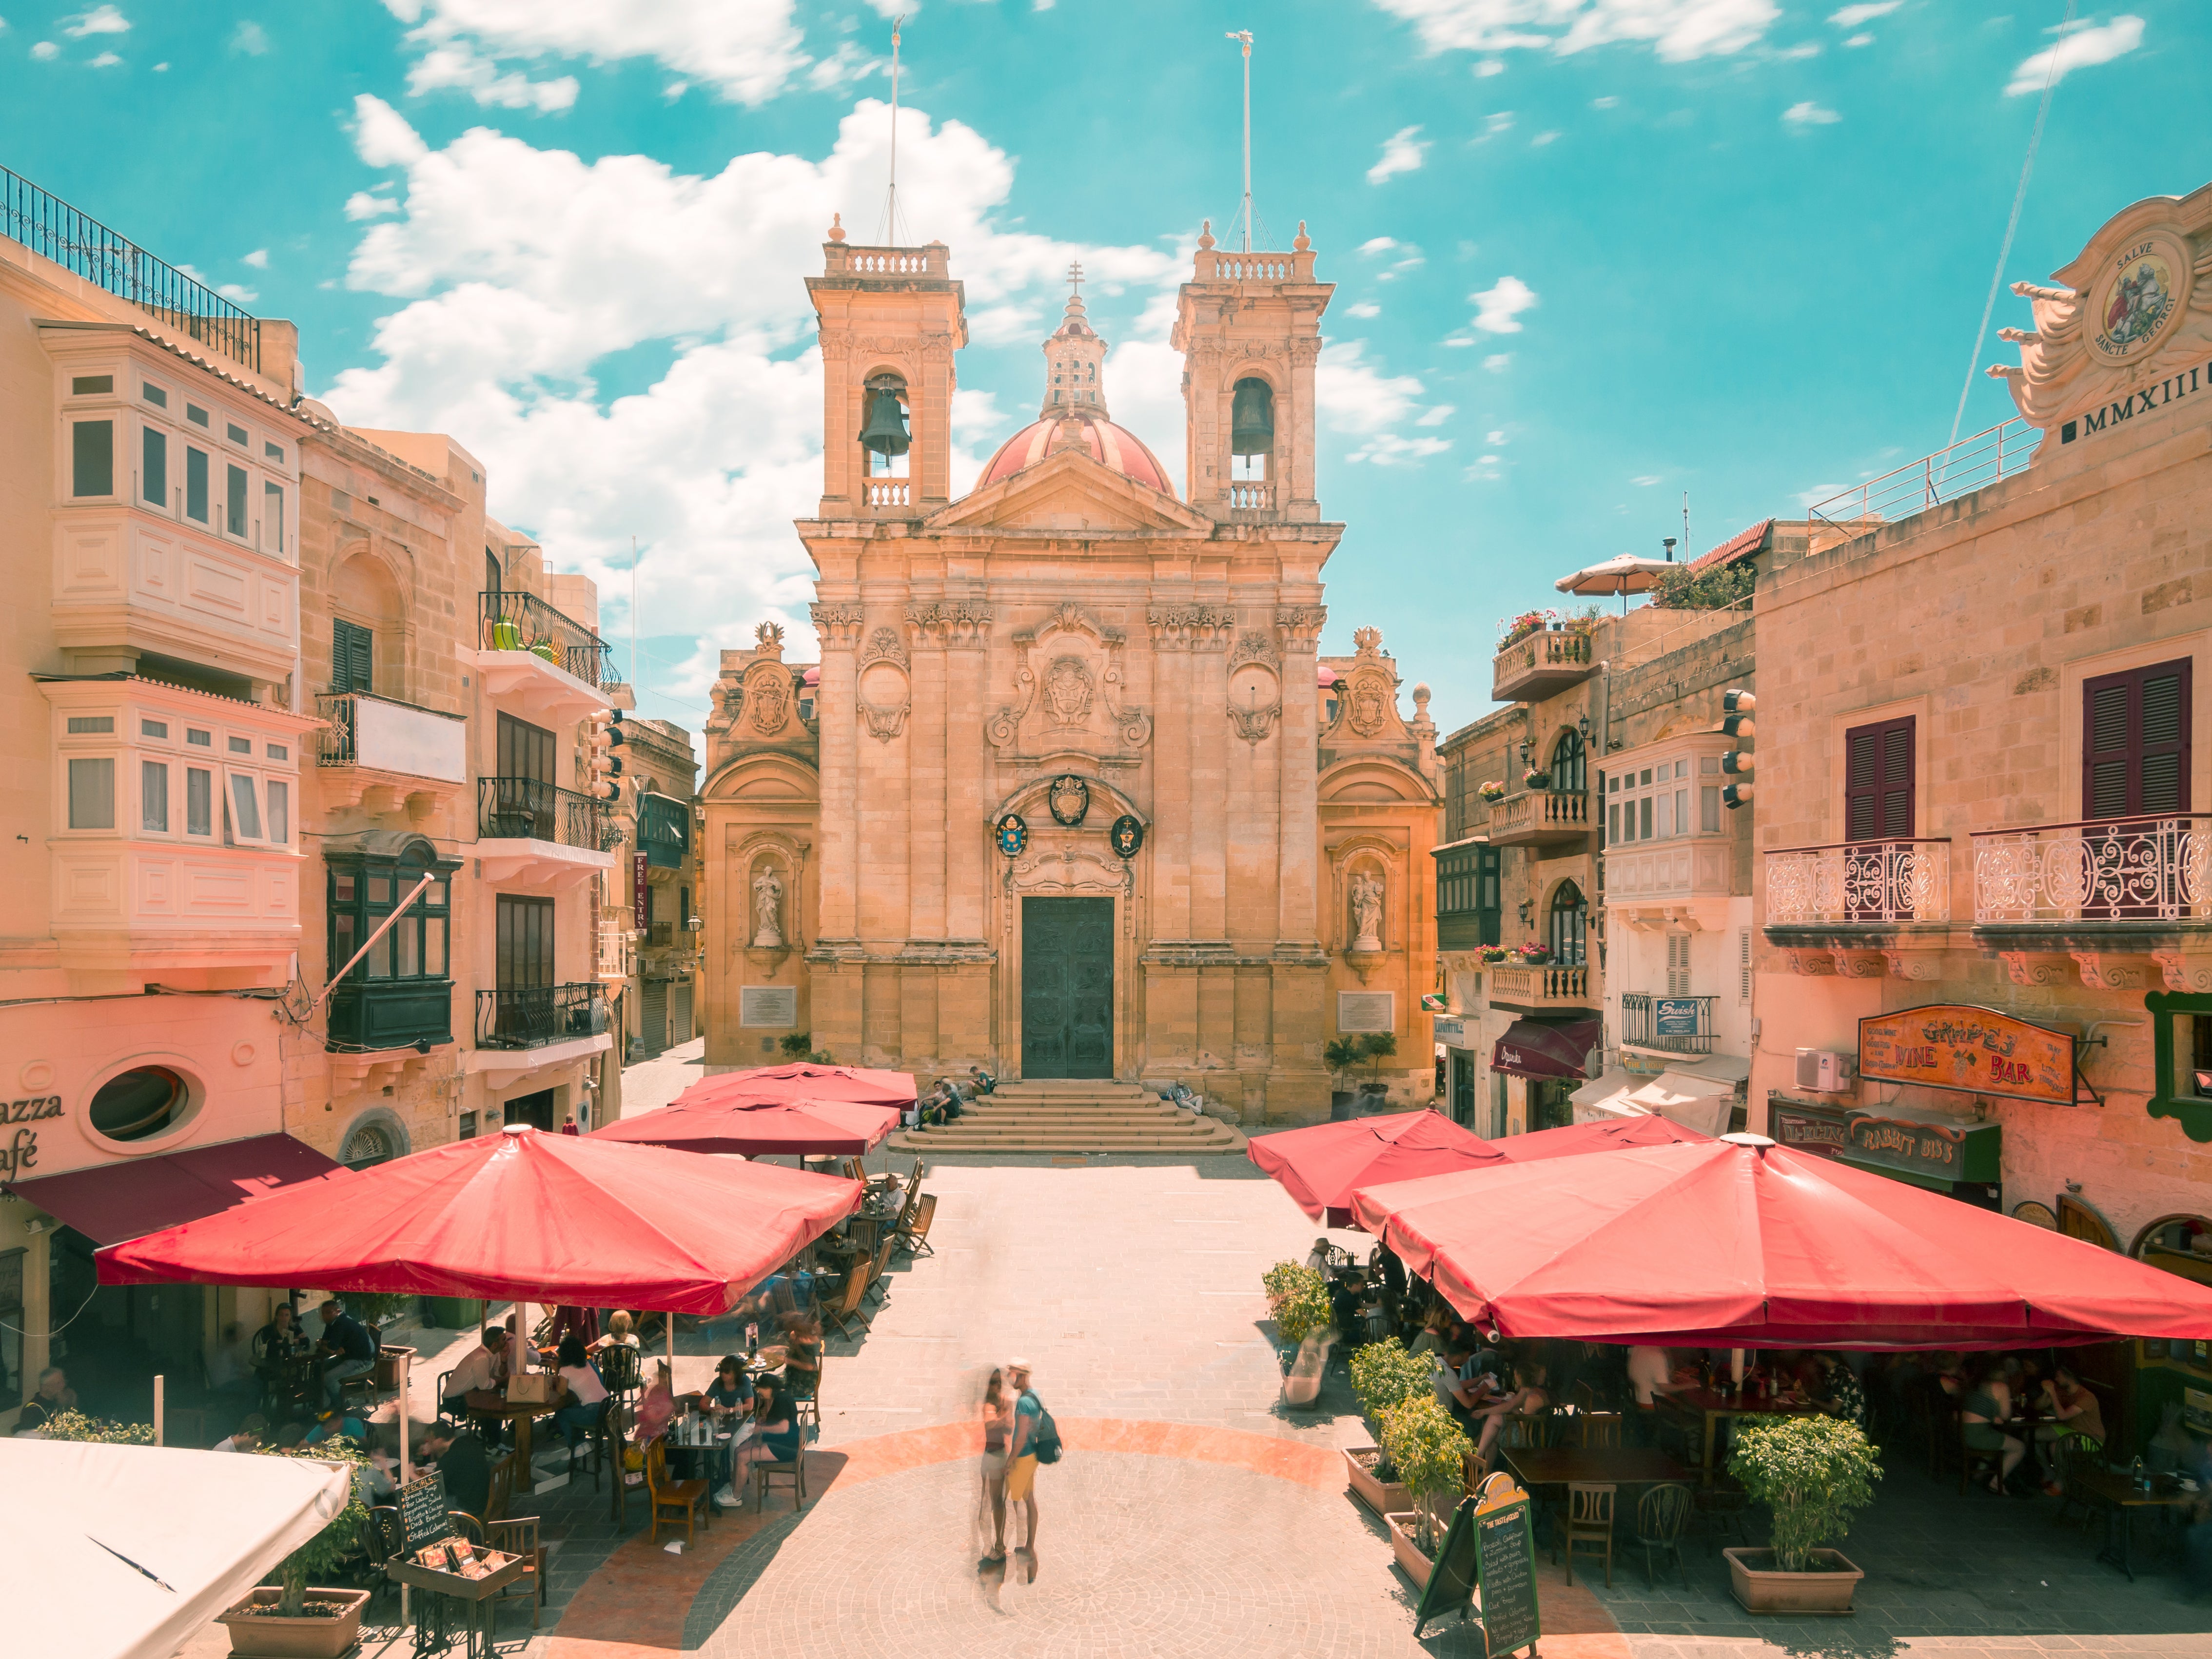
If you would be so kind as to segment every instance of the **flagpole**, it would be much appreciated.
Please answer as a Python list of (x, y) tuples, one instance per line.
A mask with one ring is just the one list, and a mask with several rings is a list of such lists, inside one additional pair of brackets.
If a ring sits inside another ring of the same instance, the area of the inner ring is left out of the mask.
[(1250, 61), (1253, 36), (1249, 30), (1226, 33), (1225, 38), (1240, 42), (1243, 64), (1243, 231), (1241, 252), (1250, 252), (1253, 226), (1251, 173), (1250, 101)]

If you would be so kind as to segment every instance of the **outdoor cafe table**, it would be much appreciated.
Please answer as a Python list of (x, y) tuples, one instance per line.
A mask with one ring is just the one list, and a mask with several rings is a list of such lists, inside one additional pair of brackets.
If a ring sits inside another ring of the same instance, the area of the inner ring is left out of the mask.
[(463, 1396), (471, 1415), (501, 1419), (514, 1425), (516, 1468), (513, 1489), (518, 1496), (534, 1493), (534, 1473), (532, 1463), (533, 1418), (551, 1414), (556, 1407), (550, 1404), (511, 1403), (498, 1390), (473, 1390)]
[(1689, 1482), (1696, 1473), (1662, 1452), (1651, 1449), (1624, 1447), (1562, 1447), (1547, 1449), (1515, 1448), (1505, 1449), (1503, 1457), (1525, 1487), (1574, 1484), (1610, 1484), (1619, 1486)]
[(2196, 1504), (2202, 1494), (2193, 1492), (2136, 1489), (2130, 1475), (2100, 1467), (2070, 1468), (2067, 1475), (2069, 1496), (2094, 1501), (2104, 1506), (2106, 1523), (2106, 1542), (2096, 1559), (2119, 1568), (2132, 1583), (2131, 1547), (2132, 1515), (2136, 1509), (2172, 1509)]
[(1712, 1460), (1718, 1424), (1747, 1416), (1804, 1416), (1819, 1414), (1819, 1408), (1811, 1405), (1778, 1403), (1770, 1399), (1754, 1401), (1741, 1396), (1728, 1399), (1708, 1389), (1690, 1389), (1657, 1395), (1656, 1400), (1662, 1408), (1702, 1418), (1701, 1484), (1710, 1486), (1712, 1480)]

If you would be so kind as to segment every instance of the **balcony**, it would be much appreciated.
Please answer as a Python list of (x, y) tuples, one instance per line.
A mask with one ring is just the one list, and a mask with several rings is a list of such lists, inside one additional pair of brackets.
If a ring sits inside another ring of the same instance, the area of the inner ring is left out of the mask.
[(465, 653), (483, 673), (485, 690), (535, 723), (558, 726), (611, 706), (607, 687), (615, 684), (609, 648), (596, 633), (528, 592), (501, 591), (481, 593), (478, 647)]
[(1727, 900), (1733, 886), (1731, 843), (1726, 836), (1692, 835), (1657, 842), (1615, 844), (1607, 850), (1605, 899), (1608, 910), (1693, 909), (1699, 900)]
[(1492, 1006), (1528, 1013), (1591, 1012), (1599, 1007), (1591, 990), (1590, 970), (1584, 965), (1487, 965), (1483, 970), (1488, 999)]
[(420, 796), (437, 805), (465, 787), (467, 774), (466, 720), (362, 692), (318, 695), (315, 712), (327, 724), (319, 738), (318, 764), (324, 785), (325, 806), (363, 805), (372, 811), (390, 811)]
[(1528, 790), (1505, 796), (1492, 806), (1486, 833), (1492, 846), (1541, 846), (1580, 842), (1587, 837), (1590, 828), (1589, 795), (1583, 792), (1569, 793), (1544, 790)]
[(442, 1046), (453, 1042), (451, 1012), (453, 982), (450, 979), (363, 979), (356, 971), (333, 988), (330, 998), (326, 1048), (333, 1054), (371, 1054), (411, 1048)]
[(679, 870), (690, 855), (692, 811), (688, 802), (655, 793), (641, 793), (637, 803), (637, 850), (646, 854), (649, 869)]
[(899, 477), (871, 477), (863, 482), (863, 503), (869, 509), (897, 516), (906, 516), (911, 512), (915, 500), (913, 479)]
[(1825, 927), (1889, 929), (1914, 925), (1947, 925), (1949, 920), (1948, 840), (1914, 839), (1778, 849), (1767, 852), (1765, 919), (1767, 928)]
[(474, 1050), (467, 1058), (468, 1071), (486, 1074), (489, 1084), (502, 1087), (525, 1074), (573, 1063), (612, 1048), (612, 1039), (604, 985), (597, 981), (535, 988), (485, 990), (477, 992)]
[(297, 638), (295, 625), (296, 568), (282, 555), (268, 553), (182, 520), (119, 501), (95, 506), (68, 506), (55, 514), (52, 615), (56, 644), (81, 661), (96, 653), (152, 654), (198, 663), (263, 685), (282, 682), (291, 672)]
[[(2187, 816), (2052, 824), (1973, 834), (1975, 943), (2002, 956), (2016, 981), (2040, 984), (2078, 969), (2082, 983), (2102, 989), (2131, 989), (2162, 976), (2167, 990), (2212, 990), (2212, 816)], [(2156, 962), (2112, 963), (2113, 957), (2153, 958)]]
[(1233, 520), (1258, 519), (1272, 515), (1276, 508), (1276, 484), (1271, 480), (1244, 480), (1228, 483), (1221, 490), (1222, 505)]
[(1493, 662), (1493, 698), (1501, 702), (1538, 702), (1591, 677), (1595, 672), (1589, 635), (1583, 629), (1551, 628), (1536, 631), (1498, 653)]
[(1715, 996), (1655, 996), (1645, 994), (1624, 993), (1621, 996), (1622, 1047), (1665, 1055), (1705, 1055), (1714, 1052)]
[(596, 872), (613, 870), (617, 861), (611, 849), (619, 840), (619, 823), (605, 805), (535, 777), (493, 776), (479, 778), (477, 856), (482, 860), (483, 878), (505, 885), (551, 889), (566, 886)]
[(635, 975), (636, 969), (635, 932), (611, 924), (611, 917), (628, 918), (628, 911), (604, 913), (594, 938), (598, 977), (603, 981), (623, 981)]

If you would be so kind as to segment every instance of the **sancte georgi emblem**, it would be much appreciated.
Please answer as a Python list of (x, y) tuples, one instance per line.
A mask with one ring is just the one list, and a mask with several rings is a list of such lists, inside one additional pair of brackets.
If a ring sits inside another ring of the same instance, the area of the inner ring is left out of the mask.
[(1008, 812), (999, 820), (994, 828), (994, 836), (1000, 853), (1010, 859), (1019, 856), (1025, 848), (1029, 837), (1025, 820), (1017, 813)]
[(2092, 319), (2096, 329), (2093, 338), (2099, 352), (2110, 358), (2125, 358), (2158, 333), (2175, 307), (2176, 295), (2172, 269), (2155, 238), (2130, 249), (2119, 261), (2117, 279), (2102, 296), (2101, 311)]
[(1142, 846), (1144, 831), (1141, 821), (1132, 814), (1124, 814), (1115, 820), (1109, 832), (1109, 844), (1116, 855), (1126, 860), (1133, 857)]
[(1052, 781), (1048, 793), (1048, 804), (1053, 818), (1060, 824), (1071, 828), (1079, 826), (1087, 816), (1089, 796), (1087, 782), (1080, 777), (1072, 775), (1061, 775)]

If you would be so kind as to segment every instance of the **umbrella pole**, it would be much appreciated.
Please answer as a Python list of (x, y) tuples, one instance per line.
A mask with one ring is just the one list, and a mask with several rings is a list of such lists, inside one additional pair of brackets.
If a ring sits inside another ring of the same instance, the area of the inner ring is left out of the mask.
[[(398, 1373), (398, 1430), (399, 1483), (403, 1490), (412, 1480), (410, 1443), (410, 1395), (411, 1389), (410, 1356), (403, 1351), (399, 1356)], [(404, 1631), (410, 1625), (411, 1586), (404, 1582), (401, 1585), (400, 1628)]]
[(1740, 1392), (1743, 1382), (1746, 1366), (1746, 1351), (1740, 1347), (1730, 1349), (1730, 1366), (1731, 1382), (1735, 1389)]

